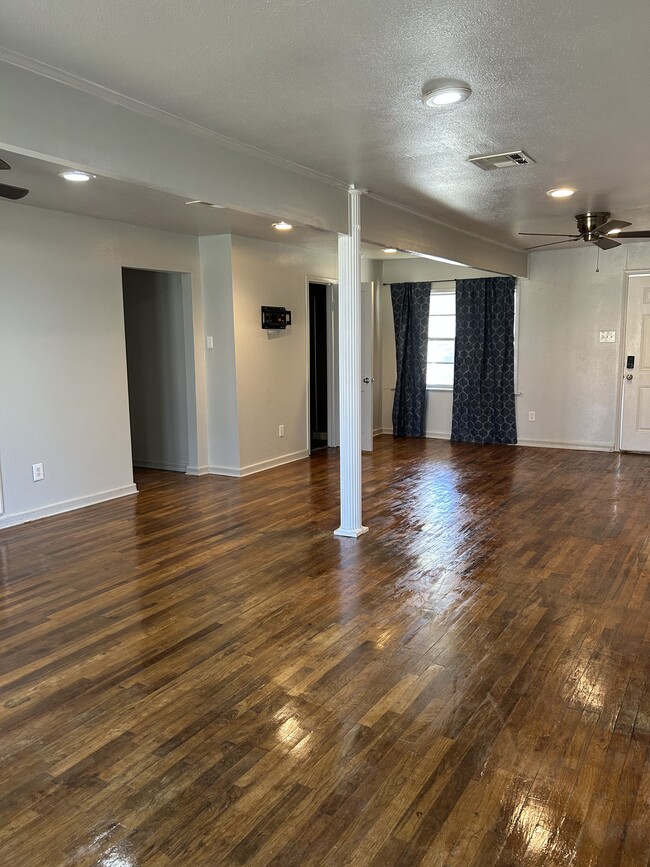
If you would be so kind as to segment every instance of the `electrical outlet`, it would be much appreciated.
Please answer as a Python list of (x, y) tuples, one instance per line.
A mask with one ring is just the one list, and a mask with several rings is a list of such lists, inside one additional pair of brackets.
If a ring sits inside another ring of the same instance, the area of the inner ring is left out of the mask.
[(33, 481), (35, 482), (44, 479), (44, 464), (41, 462), (32, 465)]
[(616, 331), (599, 331), (599, 342), (604, 343), (616, 343)]
[(285, 428), (284, 424), (280, 424), (282, 425), (279, 425), (278, 434), (279, 437), (284, 437), (285, 435)]
[(528, 416), (528, 420), (532, 422), (534, 422), (536, 419), (536, 412), (534, 411), (529, 411)]

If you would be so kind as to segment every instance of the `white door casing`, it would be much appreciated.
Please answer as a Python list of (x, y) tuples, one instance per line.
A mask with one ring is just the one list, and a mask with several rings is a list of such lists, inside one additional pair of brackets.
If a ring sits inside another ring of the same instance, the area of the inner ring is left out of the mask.
[(650, 275), (630, 275), (628, 279), (626, 325), (622, 375), (623, 379), (622, 390), (621, 431), (620, 448), (625, 451), (650, 452)]
[(362, 451), (373, 451), (373, 446), (373, 326), (374, 300), (374, 283), (361, 283), (361, 427)]

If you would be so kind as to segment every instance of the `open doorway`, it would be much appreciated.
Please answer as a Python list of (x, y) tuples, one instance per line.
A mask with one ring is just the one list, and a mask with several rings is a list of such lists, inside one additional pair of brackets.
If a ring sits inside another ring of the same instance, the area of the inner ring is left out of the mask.
[(327, 300), (327, 285), (310, 282), (309, 286), (310, 386), (309, 392), (310, 408), (310, 451), (312, 452), (328, 446), (328, 363), (327, 318), (328, 307)]
[(133, 466), (187, 472), (189, 460), (188, 370), (187, 365), (187, 322), (183, 291), (183, 274), (178, 273), (122, 268), (129, 405)]

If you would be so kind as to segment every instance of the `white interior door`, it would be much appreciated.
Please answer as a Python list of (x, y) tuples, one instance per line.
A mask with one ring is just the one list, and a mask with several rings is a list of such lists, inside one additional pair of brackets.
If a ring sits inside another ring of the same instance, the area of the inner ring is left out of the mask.
[(627, 311), (625, 337), (625, 354), (623, 360), (623, 399), (621, 421), (621, 449), (640, 452), (650, 452), (650, 275), (632, 275), (628, 282)]
[(361, 425), (362, 447), (363, 451), (373, 451), (373, 324), (374, 288), (372, 283), (361, 283)]

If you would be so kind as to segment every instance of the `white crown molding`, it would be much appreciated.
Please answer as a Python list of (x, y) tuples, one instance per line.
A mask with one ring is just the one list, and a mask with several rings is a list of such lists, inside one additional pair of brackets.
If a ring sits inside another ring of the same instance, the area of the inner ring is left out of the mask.
[(349, 184), (325, 174), (273, 154), (260, 148), (236, 140), (205, 127), (93, 82), (40, 61), (0, 47), (0, 61), (26, 70), (101, 99), (105, 101), (174, 127), (180, 130), (212, 141), (222, 146), (248, 155), (330, 186), (348, 191)]

